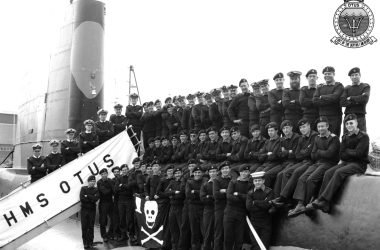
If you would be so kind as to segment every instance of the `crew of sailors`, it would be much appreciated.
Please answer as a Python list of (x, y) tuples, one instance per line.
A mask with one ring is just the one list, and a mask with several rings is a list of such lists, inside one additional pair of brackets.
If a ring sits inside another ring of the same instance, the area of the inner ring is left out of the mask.
[[(98, 110), (99, 121), (85, 120), (84, 125), (85, 129), (74, 139), (76, 132), (73, 128), (66, 131), (67, 139), (61, 142), (61, 153), (57, 152), (60, 144), (57, 140), (51, 140), (52, 153), (45, 157), (41, 156), (41, 145), (33, 145), (33, 156), (28, 159), (28, 169), (33, 182), (94, 148), (124, 130), (126, 126), (132, 125), (138, 137), (143, 136), (145, 153), (133, 161), (133, 167), (125, 164), (112, 169), (114, 179), (109, 179), (107, 169), (100, 171), (102, 176), (97, 185), (98, 197), (93, 199), (81, 199), (82, 203), (95, 203), (100, 198), (99, 207), (101, 235), (104, 240), (113, 239), (124, 241), (130, 238), (133, 245), (139, 245), (139, 233), (136, 229), (133, 200), (136, 195), (150, 199), (164, 199), (171, 205), (164, 249), (240, 249), (245, 239), (251, 238), (253, 249), (260, 249), (254, 237), (249, 235), (244, 216), (249, 215), (253, 226), (266, 247), (270, 244), (272, 216), (278, 209), (289, 209), (288, 216), (293, 217), (303, 213), (310, 214), (317, 208), (328, 213), (337, 191), (349, 175), (365, 173), (368, 160), (369, 138), (366, 132), (366, 107), (370, 93), (370, 85), (360, 81), (360, 69), (356, 67), (348, 72), (352, 84), (345, 87), (334, 79), (335, 69), (329, 65), (322, 70), (326, 83), (317, 85), (317, 71), (313, 68), (306, 73), (308, 85), (300, 88), (301, 72), (292, 71), (287, 74), (290, 78), (290, 88), (284, 88), (284, 75), (278, 72), (273, 78), (277, 88), (270, 90), (268, 79), (251, 84), (253, 90), (251, 94), (247, 79), (240, 79), (239, 86), (242, 93), (238, 94), (234, 85), (213, 90), (209, 93), (198, 93), (166, 99), (163, 107), (159, 100), (137, 105), (138, 95), (130, 95), (132, 105), (127, 105), (124, 117), (121, 104), (115, 105), (115, 112), (107, 122), (107, 110)], [(342, 107), (345, 107), (343, 122), (344, 131), (341, 141)], [(93, 235), (83, 243), (87, 247), (92, 245)], [(107, 217), (113, 221), (107, 231)]]

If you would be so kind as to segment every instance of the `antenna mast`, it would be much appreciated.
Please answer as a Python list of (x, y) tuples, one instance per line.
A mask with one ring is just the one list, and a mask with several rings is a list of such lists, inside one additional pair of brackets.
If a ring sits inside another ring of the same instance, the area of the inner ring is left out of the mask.
[[(132, 65), (130, 65), (129, 70), (129, 97), (132, 93), (137, 93), (138, 95), (139, 104), (141, 105), (141, 100), (140, 96), (137, 82), (135, 73), (134, 68)], [(130, 104), (131, 102), (130, 97), (128, 103)], [(133, 76), (134, 82), (132, 82), (132, 74)], [(137, 91), (135, 92), (133, 91), (134, 88)]]

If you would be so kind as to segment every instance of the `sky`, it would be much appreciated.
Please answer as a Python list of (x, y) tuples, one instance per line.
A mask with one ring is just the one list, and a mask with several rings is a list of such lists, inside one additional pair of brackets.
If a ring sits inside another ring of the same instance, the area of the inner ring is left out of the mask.
[[(346, 85), (351, 83), (347, 73), (353, 67), (360, 66), (362, 73), (362, 81), (371, 84), (371, 95), (368, 107), (368, 128), (370, 135), (380, 136), (376, 131), (377, 113), (376, 108), (380, 106), (380, 101), (376, 94), (380, 92), (377, 82), (378, 62), (380, 51), (380, 42), (357, 49), (350, 49), (331, 43), (330, 39), (336, 35), (333, 24), (334, 12), (344, 1), (331, 0), (311, 1), (300, 0), (278, 1), (245, 1), (205, 0), (180, 1), (176, 0), (140, 1), (113, 0), (106, 2), (105, 33), (105, 106), (110, 110), (114, 101), (126, 103), (129, 64), (134, 66), (142, 101), (150, 101), (180, 94), (184, 95), (198, 91), (207, 91), (223, 85), (237, 84), (241, 78), (246, 78), (250, 83), (266, 78), (270, 79), (270, 86), (274, 87), (273, 76), (279, 72), (286, 73), (291, 70), (299, 70), (303, 73), (301, 85), (307, 85), (305, 74), (311, 68), (317, 69), (320, 75), (319, 82), (323, 82), (321, 71), (327, 64), (336, 68), (336, 80)], [(59, 36), (59, 28), (63, 23), (68, 0), (42, 0), (38, 1), (14, 0), (2, 3), (3, 12), (0, 17), (3, 35), (0, 44), (0, 64), (2, 71), (2, 80), (0, 84), (3, 94), (0, 100), (0, 111), (17, 112), (19, 106), (27, 99), (46, 91), (49, 68), (50, 55), (58, 44)], [(365, 3), (372, 9), (375, 19), (374, 29), (371, 35), (380, 40), (380, 24), (376, 23), (380, 18), (380, 1), (366, 0)], [(285, 85), (289, 84), (288, 78)]]

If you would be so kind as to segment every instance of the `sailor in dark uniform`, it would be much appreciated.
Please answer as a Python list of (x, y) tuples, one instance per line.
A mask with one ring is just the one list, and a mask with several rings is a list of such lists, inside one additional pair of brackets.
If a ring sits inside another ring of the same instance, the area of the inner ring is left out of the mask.
[(200, 190), (200, 198), (203, 203), (204, 207), (203, 214), (203, 220), (202, 225), (204, 233), (202, 250), (213, 250), (214, 232), (214, 204), (213, 187), (213, 183), (217, 175), (218, 170), (216, 164), (211, 164), (208, 171), (210, 178), (208, 181), (203, 183)]
[(73, 138), (77, 130), (70, 128), (65, 131), (66, 137), (66, 139), (61, 142), (61, 153), (64, 159), (65, 164), (69, 163), (70, 162), (78, 157), (79, 149), (79, 144), (77, 140)]
[(246, 200), (248, 191), (252, 188), (252, 184), (249, 180), (249, 164), (245, 164), (240, 167), (239, 172), (240, 176), (235, 180), (230, 180), (227, 190), (227, 204), (224, 213), (224, 219), (223, 223), (224, 227), (224, 250), (241, 249), (243, 244), (244, 238), (244, 232), (246, 228), (245, 218), (247, 213), (246, 206)]
[(313, 103), (313, 97), (316, 90), (317, 84), (317, 78), (318, 80), (317, 72), (315, 69), (311, 69), (306, 73), (306, 77), (308, 81), (308, 86), (303, 86), (300, 91), (299, 101), (301, 105), (303, 112), (303, 118), (306, 118), (309, 122), (313, 130), (316, 130), (316, 127), (315, 122), (317, 119), (319, 115), (319, 111), (317, 106)]
[(156, 133), (156, 129), (154, 109), (154, 105), (153, 102), (149, 102), (147, 105), (147, 112), (144, 112), (141, 118), (142, 132), (143, 130), (144, 146), (146, 147), (148, 146), (147, 142), (149, 138), (154, 138)]
[(206, 131), (209, 138), (209, 141), (207, 141), (205, 148), (203, 152), (203, 160), (213, 163), (217, 162), (217, 156), (216, 158), (217, 152), (217, 150), (219, 143), (217, 139), (217, 132), (215, 128), (213, 127), (211, 127)]
[(99, 141), (98, 136), (93, 130), (94, 124), (93, 120), (89, 119), (84, 121), (85, 131), (81, 132), (79, 135), (79, 150), (81, 154), (84, 154), (93, 149), (99, 145)]
[(323, 116), (327, 118), (329, 122), (329, 130), (339, 138), (340, 136), (342, 121), (342, 109), (340, 103), (340, 98), (343, 93), (344, 89), (342, 83), (335, 81), (335, 70), (332, 66), (328, 66), (323, 69), (322, 74), (324, 74), (324, 78), (326, 83), (318, 86), (314, 94), (313, 98), (313, 102), (319, 109), (319, 116)]
[(260, 98), (261, 94), (260, 86), (258, 82), (255, 82), (251, 84), (253, 91), (250, 95), (248, 99), (249, 115), (249, 124), (250, 128), (253, 124), (258, 124), (260, 123), (260, 119), (259, 117), (260, 115), (256, 105), (256, 98)]
[(300, 77), (302, 73), (298, 71), (292, 71), (287, 74), (290, 78), (290, 88), (288, 89), (284, 89), (283, 94), (282, 102), (284, 107), (284, 119), (291, 121), (293, 125), (293, 128), (295, 132), (299, 132), (297, 126), (298, 122), (302, 117), (302, 109), (299, 101), (300, 89)]
[(261, 136), (261, 132), (259, 124), (255, 124), (251, 126), (250, 131), (252, 135), (252, 138), (248, 140), (248, 142), (246, 148), (244, 152), (244, 159), (251, 164), (250, 171), (251, 173), (256, 171), (257, 168), (260, 167), (261, 163), (259, 160), (260, 151), (263, 147), (265, 143), (266, 139), (265, 138)]
[(216, 146), (215, 157), (216, 157), (216, 161), (221, 162), (226, 161), (229, 156), (231, 155), (232, 147), (232, 139), (230, 135), (230, 128), (226, 127), (223, 127), (220, 131), (220, 132), (222, 139)]
[(242, 161), (244, 161), (244, 153), (246, 146), (248, 142), (248, 138), (242, 135), (238, 127), (232, 127), (230, 131), (232, 139), (232, 147), (231, 151), (227, 155), (227, 160), (232, 163), (233, 163), (233, 166), (231, 166), (231, 175), (233, 179), (237, 178), (239, 174), (239, 168), (241, 164)]
[(163, 112), (162, 115), (162, 119), (164, 123), (163, 125), (164, 127), (163, 131), (164, 129), (163, 135), (166, 136), (171, 136), (178, 133), (179, 131), (180, 125), (180, 121), (178, 121), (176, 116), (174, 114), (174, 106), (171, 104), (169, 104), (165, 107), (167, 108), (167, 112)]
[(189, 146), (187, 159), (196, 159), (196, 158), (198, 151), (198, 147), (199, 143), (198, 140), (198, 132), (194, 129), (192, 130), (191, 130), (189, 134), (190, 136), (190, 142)]
[[(351, 69), (348, 74), (351, 79), (352, 84), (345, 87), (342, 95), (340, 101), (341, 106), (345, 107), (345, 117), (349, 114), (355, 114), (357, 117), (358, 127), (361, 131), (366, 132), (366, 106), (368, 102), (370, 95), (370, 85), (366, 83), (363, 83), (360, 81), (361, 77), (360, 69), (356, 67)], [(345, 133), (347, 131), (345, 126)]]
[[(293, 197), (298, 203), (295, 209), (290, 211), (288, 215), (290, 217), (296, 216), (309, 210), (312, 210), (311, 199), (318, 190), (319, 184), (322, 182), (325, 172), (339, 162), (339, 154), (340, 144), (338, 136), (337, 136), (329, 131), (329, 123), (326, 117), (319, 117), (317, 123), (317, 127), (319, 135), (316, 137), (311, 154), (311, 158), (316, 162), (313, 165), (309, 166), (299, 179)], [(308, 204), (307, 208), (304, 204)]]
[[(112, 227), (111, 227), (113, 231), (110, 233), (111, 237), (110, 239), (119, 240), (119, 239), (121, 235), (120, 227), (120, 223), (118, 207), (118, 202), (119, 198), (117, 193), (114, 192), (113, 201), (113, 205), (112, 212), (113, 210), (112, 219), (112, 224), (111, 222)], [(114, 176), (115, 177), (111, 179), (115, 184), (116, 182), (119, 177), (120, 179), (120, 167), (116, 166), (111, 169), (111, 170)]]
[(99, 212), (99, 216), (100, 232), (104, 242), (107, 242), (110, 237), (112, 237), (112, 229), (111, 224), (107, 231), (108, 220), (112, 221), (113, 213), (113, 199), (114, 187), (115, 183), (108, 177), (108, 169), (104, 168), (100, 170), (101, 179), (99, 179), (97, 183), (97, 187), (99, 192), (99, 199), (100, 199), (98, 207)]
[(312, 203), (312, 206), (326, 212), (330, 212), (330, 206), (337, 191), (343, 184), (346, 178), (355, 174), (362, 174), (366, 171), (367, 165), (369, 162), (368, 158), (369, 144), (369, 138), (367, 134), (359, 129), (357, 117), (355, 114), (350, 114), (345, 117), (344, 123), (348, 132), (343, 135), (340, 150), (340, 154), (341, 162), (335, 166), (326, 171), (319, 194), (319, 198)]
[(228, 91), (228, 97), (226, 94), (224, 97), (222, 108), (223, 123), (223, 127), (227, 127), (231, 128), (234, 124), (229, 115), (228, 110), (229, 106), (232, 101), (232, 99), (236, 96), (236, 92), (237, 86), (233, 85), (231, 85), (227, 87)]
[[(273, 191), (265, 185), (264, 172), (256, 172), (251, 174), (253, 181), (253, 188), (248, 192), (247, 196), (246, 205), (249, 215), (251, 222), (260, 239), (264, 245), (266, 249), (269, 249), (272, 230), (272, 215), (270, 211), (271, 206), (272, 208), (271, 201), (273, 198)], [(250, 232), (250, 236), (252, 244), (252, 249), (257, 250), (261, 249), (258, 244), (254, 236)]]
[(200, 130), (198, 133), (198, 137), (199, 141), (197, 150), (196, 155), (196, 159), (202, 163), (206, 163), (207, 161), (205, 157), (207, 150), (208, 143), (206, 130)]
[(97, 113), (99, 117), (99, 121), (95, 122), (95, 126), (96, 132), (98, 136), (99, 140), (99, 145), (105, 142), (109, 139), (114, 135), (114, 131), (113, 124), (109, 121), (106, 120), (106, 118), (108, 113), (109, 112), (103, 109), (99, 109)]
[(202, 126), (201, 115), (202, 109), (204, 106), (203, 92), (198, 92), (194, 95), (196, 95), (198, 103), (194, 105), (194, 106), (192, 109), (192, 118), (194, 122), (194, 129), (198, 130), (203, 129), (204, 129), (203, 124)]
[(181, 122), (182, 129), (187, 130), (193, 129), (195, 125), (194, 122), (192, 115), (192, 111), (194, 107), (195, 103), (194, 101), (195, 97), (193, 94), (190, 94), (186, 96), (186, 98), (188, 102), (187, 106), (184, 108)]
[(133, 129), (137, 135), (137, 138), (140, 138), (141, 130), (141, 122), (140, 120), (142, 116), (143, 112), (143, 106), (142, 108), (139, 104), (138, 106), (137, 103), (139, 96), (136, 94), (134, 93), (130, 95), (130, 97), (131, 105), (127, 105), (125, 115), (127, 119), (127, 124), (133, 126)]
[(232, 100), (228, 108), (228, 115), (235, 125), (239, 126), (239, 131), (240, 129), (241, 134), (248, 138), (249, 136), (249, 114), (248, 99), (250, 95), (248, 83), (246, 79), (241, 79), (239, 83), (239, 86), (242, 92), (243, 93), (239, 94), (234, 98)]
[(154, 103), (155, 109), (156, 109), (154, 112), (154, 118), (156, 129), (155, 136), (158, 137), (156, 136), (160, 137), (163, 136), (162, 133), (163, 122), (162, 117), (162, 113), (164, 112), (164, 108), (163, 110), (161, 102), (158, 98)]
[(64, 159), (61, 153), (59, 153), (59, 141), (55, 139), (54, 139), (49, 142), (49, 143), (52, 148), (52, 152), (46, 157), (45, 161), (45, 165), (47, 169), (47, 174), (51, 173), (59, 168), (65, 164)]
[(39, 144), (35, 144), (33, 146), (32, 145), (33, 155), (28, 158), (27, 161), (27, 167), (28, 173), (31, 177), (31, 183), (32, 183), (40, 179), (46, 175), (46, 171), (47, 171), (45, 164), (45, 157), (41, 155), (42, 146)]
[(269, 91), (268, 96), (268, 100), (271, 108), (270, 115), (270, 120), (271, 122), (275, 122), (280, 125), (282, 121), (284, 116), (284, 108), (282, 102), (282, 98), (284, 87), (284, 81), (285, 81), (283, 73), (277, 73), (273, 78), (274, 81), (277, 87)]
[(258, 82), (260, 86), (261, 94), (261, 95), (255, 98), (256, 100), (256, 107), (259, 112), (259, 122), (261, 133), (261, 135), (265, 137), (266, 138), (268, 138), (267, 130), (265, 129), (266, 125), (270, 122), (270, 114), (271, 108), (268, 99), (268, 93), (269, 89), (268, 88), (269, 84), (268, 83), (269, 79), (265, 79)]
[(110, 115), (110, 119), (109, 119), (113, 126), (114, 134), (115, 135), (119, 134), (120, 133), (126, 129), (127, 124), (127, 120), (125, 116), (123, 115), (122, 114), (122, 110), (123, 106), (121, 104), (117, 104), (114, 106), (115, 114)]
[(88, 177), (88, 186), (83, 186), (80, 191), (81, 211), (81, 222), (82, 238), (85, 250), (93, 247), (94, 233), (94, 228), (96, 212), (96, 203), (99, 198), (99, 194), (98, 190), (95, 186), (96, 181), (95, 176), (92, 175)]
[(174, 150), (172, 157), (172, 161), (178, 163), (185, 163), (189, 160), (188, 157), (189, 147), (188, 136), (186, 132), (185, 131), (181, 131), (179, 135), (180, 137), (180, 142), (176, 150), (175, 152)]
[(164, 103), (165, 103), (164, 107), (169, 104), (172, 104), (172, 98), (170, 97), (168, 97), (166, 98)]
[(161, 154), (158, 158), (160, 164), (166, 164), (170, 162), (172, 154), (173, 154), (173, 147), (171, 146), (167, 137), (162, 137), (161, 142), (162, 145), (161, 150)]

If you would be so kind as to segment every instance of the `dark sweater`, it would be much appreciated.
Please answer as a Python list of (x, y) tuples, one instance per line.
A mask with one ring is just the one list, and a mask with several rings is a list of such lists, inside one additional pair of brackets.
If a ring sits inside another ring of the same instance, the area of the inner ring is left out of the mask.
[(314, 117), (318, 117), (319, 113), (318, 107), (313, 103), (313, 97), (316, 90), (316, 88), (310, 88), (307, 86), (303, 86), (300, 91), (299, 101), (303, 111), (303, 114), (306, 116)]
[(125, 116), (126, 116), (128, 125), (132, 125), (135, 131), (135, 132), (140, 129), (141, 129), (141, 122), (140, 120), (143, 113), (143, 109), (141, 106), (137, 105), (133, 106), (134, 105), (128, 105), (126, 108)]
[[(282, 102), (284, 109), (284, 115), (285, 119), (293, 120), (296, 119), (300, 119), (302, 116), (303, 112), (299, 101), (300, 89), (289, 89), (287, 88), (283, 90), (283, 93)], [(292, 104), (291, 101), (296, 101)]]
[[(271, 162), (279, 162), (281, 159), (281, 141), (280, 137), (277, 138), (272, 140), (270, 139), (266, 140), (263, 147), (260, 151), (258, 158), (260, 162), (266, 162), (264, 161)], [(272, 152), (272, 154), (268, 156), (267, 154), (268, 152)]]
[(124, 201), (126, 201), (131, 202), (128, 200), (132, 200), (133, 198), (134, 191), (136, 190), (136, 180), (127, 175), (123, 176), (120, 177), (120, 178), (116, 180), (115, 187), (115, 192), (118, 194), (119, 198), (119, 202)]
[(284, 112), (284, 108), (282, 102), (278, 103), (278, 101), (282, 100), (283, 93), (283, 89), (272, 89), (268, 94), (268, 101), (271, 107), (270, 114), (281, 114)]
[[(247, 181), (235, 180), (231, 180), (228, 186), (227, 191), (227, 202), (226, 209), (229, 210), (234, 210), (242, 213), (246, 213), (246, 202), (247, 194), (252, 185), (247, 179)], [(234, 195), (234, 192), (238, 192), (237, 196)]]
[(338, 136), (337, 136), (333, 134), (328, 135), (330, 136), (325, 137), (325, 136), (321, 137), (320, 135), (316, 136), (311, 154), (311, 159), (319, 163), (327, 163), (333, 165), (337, 164), (339, 161), (339, 156), (340, 144)]
[(113, 137), (114, 133), (114, 130), (113, 125), (110, 121), (106, 121), (102, 122), (101, 121), (97, 121), (96, 123), (95, 121), (96, 128), (96, 132), (98, 136), (99, 140), (99, 144), (101, 144)]
[(203, 158), (208, 161), (214, 162), (217, 161), (217, 152), (218, 144), (219, 144), (216, 140), (214, 141), (208, 141), (204, 151)]
[(125, 116), (123, 115), (117, 116), (116, 114), (112, 114), (109, 119), (113, 126), (114, 134), (115, 135), (119, 134), (120, 133), (126, 129), (127, 124), (127, 120)]
[(174, 178), (161, 178), (161, 179), (157, 188), (157, 192), (156, 192), (160, 199), (169, 199), (169, 193), (168, 195), (165, 191), (167, 187), (168, 187), (170, 183), (173, 179)]
[(253, 139), (249, 139), (244, 154), (244, 158), (246, 161), (257, 162), (258, 162), (258, 158), (260, 150), (262, 149), (264, 145), (266, 140), (264, 137), (260, 136), (257, 140), (252, 138)]
[(324, 84), (320, 84), (317, 88), (314, 94), (313, 98), (313, 102), (319, 109), (319, 115), (322, 116), (333, 116), (342, 115), (342, 110), (340, 104), (340, 99), (343, 92), (344, 88), (342, 84), (338, 82), (333, 83), (335, 84), (330, 85)]
[(80, 152), (79, 145), (78, 141), (74, 140), (71, 141), (65, 140), (61, 142), (61, 153), (64, 159), (65, 163), (66, 164), (70, 162), (78, 157), (78, 153)]
[(200, 160), (198, 159), (206, 160), (207, 147), (208, 141), (202, 141), (204, 142), (200, 142), (199, 141), (197, 150), (196, 159)]
[(170, 162), (173, 152), (173, 149), (171, 145), (166, 145), (168, 146), (162, 146), (161, 149), (161, 154), (158, 158), (160, 163), (162, 164), (166, 164), (166, 163)]
[(87, 186), (83, 186), (80, 191), (80, 197), (81, 205), (82, 209), (96, 210), (96, 203), (99, 198), (99, 193), (97, 188), (96, 187), (92, 187), (90, 188)]
[(188, 158), (189, 147), (189, 143), (187, 142), (183, 143), (180, 143), (178, 147), (177, 147), (175, 152), (173, 153), (172, 157), (172, 161), (179, 163), (182, 163), (187, 162)]
[[(28, 174), (32, 175), (31, 176), (31, 180), (32, 182), (37, 180), (45, 176), (46, 174), (47, 169), (45, 165), (45, 157), (41, 156), (38, 158), (34, 158), (36, 157), (32, 156), (27, 159), (27, 166)], [(34, 170), (33, 168), (34, 166)]]
[(54, 153), (50, 153), (46, 158), (45, 161), (45, 165), (47, 169), (47, 173), (50, 173), (54, 171), (59, 168), (65, 164), (64, 159), (61, 153), (57, 153), (53, 154)]
[(202, 105), (201, 108), (201, 128), (205, 129), (210, 127), (212, 125), (211, 120), (209, 114), (210, 114), (209, 107), (206, 105)]
[(224, 178), (220, 176), (218, 176), (213, 182), (213, 195), (215, 202), (215, 209), (224, 209), (226, 205), (227, 199), (227, 195), (226, 197), (227, 192), (223, 193), (220, 192), (221, 189), (226, 189), (226, 192), (229, 184), (229, 183), (231, 180), (231, 178), (229, 177)]
[(343, 161), (350, 162), (356, 162), (362, 165), (364, 170), (366, 169), (366, 164), (369, 163), (368, 157), (369, 147), (369, 138), (367, 134), (365, 132), (359, 131), (358, 134), (354, 134), (350, 135), (348, 133), (343, 135), (343, 136), (340, 148), (340, 157)]
[(230, 103), (231, 105), (232, 100), (225, 99), (224, 101), (223, 99), (222, 112), (223, 122), (223, 126), (227, 126), (227, 127), (231, 128), (234, 124), (229, 115), (228, 110)]
[[(288, 137), (282, 137), (281, 140), (281, 148), (284, 148), (283, 152), (281, 149), (281, 158), (286, 161), (286, 160), (290, 161), (294, 161), (295, 159), (296, 148), (297, 148), (299, 138), (299, 134), (293, 132), (291, 137), (287, 138)], [(288, 151), (292, 150), (292, 152), (291, 153)]]
[(274, 198), (274, 194), (271, 188), (265, 187), (264, 190), (260, 189), (252, 189), (247, 193), (246, 207), (252, 220), (254, 224), (266, 224), (270, 227), (270, 223), (266, 223), (266, 222), (270, 222), (272, 217), (270, 213), (268, 211), (271, 206), (272, 205), (268, 202), (270, 201)]
[(157, 189), (161, 179), (162, 178), (158, 175), (151, 175), (153, 176), (149, 177), (145, 185), (145, 196), (148, 196), (150, 200), (153, 200), (155, 195), (157, 194)]
[(211, 123), (211, 125), (218, 129), (222, 128), (223, 122), (222, 116), (219, 110), (221, 105), (219, 105), (219, 103), (214, 102), (216, 103), (212, 103), (209, 108), (209, 116)]
[(153, 138), (155, 136), (156, 128), (155, 117), (155, 113), (153, 112), (146, 112), (142, 115), (141, 120), (142, 130), (146, 133), (152, 133)]
[[(359, 115), (365, 115), (366, 113), (366, 106), (368, 102), (370, 94), (370, 85), (365, 83), (361, 83), (358, 85), (349, 85), (345, 87), (342, 95), (340, 99), (340, 102), (341, 106), (346, 107), (345, 112), (345, 114), (348, 114), (353, 113)], [(350, 97), (350, 100), (347, 100), (348, 97)]]
[(314, 143), (315, 139), (318, 134), (318, 133), (312, 130), (311, 131), (309, 135), (310, 136), (301, 136), (299, 137), (297, 146), (295, 154), (297, 162), (298, 161), (302, 161), (307, 160), (307, 161), (311, 160), (311, 153)]
[(248, 99), (250, 95), (249, 93), (242, 93), (237, 95), (237, 96), (233, 98), (228, 108), (228, 114), (231, 120), (233, 121), (238, 119), (242, 119), (244, 121), (248, 122), (249, 120), (249, 114)]
[(252, 94), (251, 94), (248, 99), (249, 117), (249, 126), (252, 126), (254, 124), (258, 124), (259, 122), (259, 115), (260, 115), (258, 110), (256, 106), (256, 97)]
[[(177, 180), (172, 179), (169, 184), (165, 191), (166, 194), (169, 195), (170, 199), (170, 204), (173, 206), (183, 206), (184, 201), (185, 197), (185, 194), (183, 190), (181, 190), (181, 180), (175, 181)], [(180, 191), (180, 193), (176, 194), (175, 191)]]
[(255, 98), (256, 102), (256, 107), (259, 112), (259, 118), (262, 119), (267, 118), (269, 119), (271, 110), (268, 98), (268, 94), (264, 94)]
[(203, 183), (200, 190), (200, 199), (207, 210), (208, 209), (214, 209), (214, 205), (213, 188), (213, 181), (209, 180), (209, 181)]
[(198, 141), (194, 141), (196, 142), (191, 142), (189, 145), (188, 154), (187, 159), (196, 159), (196, 158), (198, 151)]
[(216, 160), (219, 161), (223, 161), (227, 160), (227, 153), (231, 153), (233, 147), (232, 140), (231, 138), (230, 140), (222, 141), (219, 142), (216, 151)]
[(239, 162), (244, 160), (244, 153), (248, 140), (245, 136), (239, 136), (241, 137), (236, 140), (233, 140), (232, 145), (231, 155), (228, 157), (227, 158), (229, 161), (234, 162)]
[(111, 179), (107, 178), (106, 180), (100, 179), (97, 183), (97, 187), (99, 191), (99, 198), (101, 203), (105, 203), (114, 201), (112, 199), (114, 191), (115, 184)]
[(79, 146), (80, 152), (84, 154), (93, 149), (97, 146), (99, 145), (99, 140), (97, 134), (94, 132), (89, 133), (83, 132), (81, 132), (79, 136)]
[[(202, 178), (198, 180), (190, 179), (189, 179), (186, 184), (185, 191), (186, 198), (189, 200), (189, 204), (196, 205), (202, 205), (202, 203), (200, 199), (200, 192), (201, 186), (203, 182), (203, 180)], [(195, 192), (192, 192), (193, 191)]]

